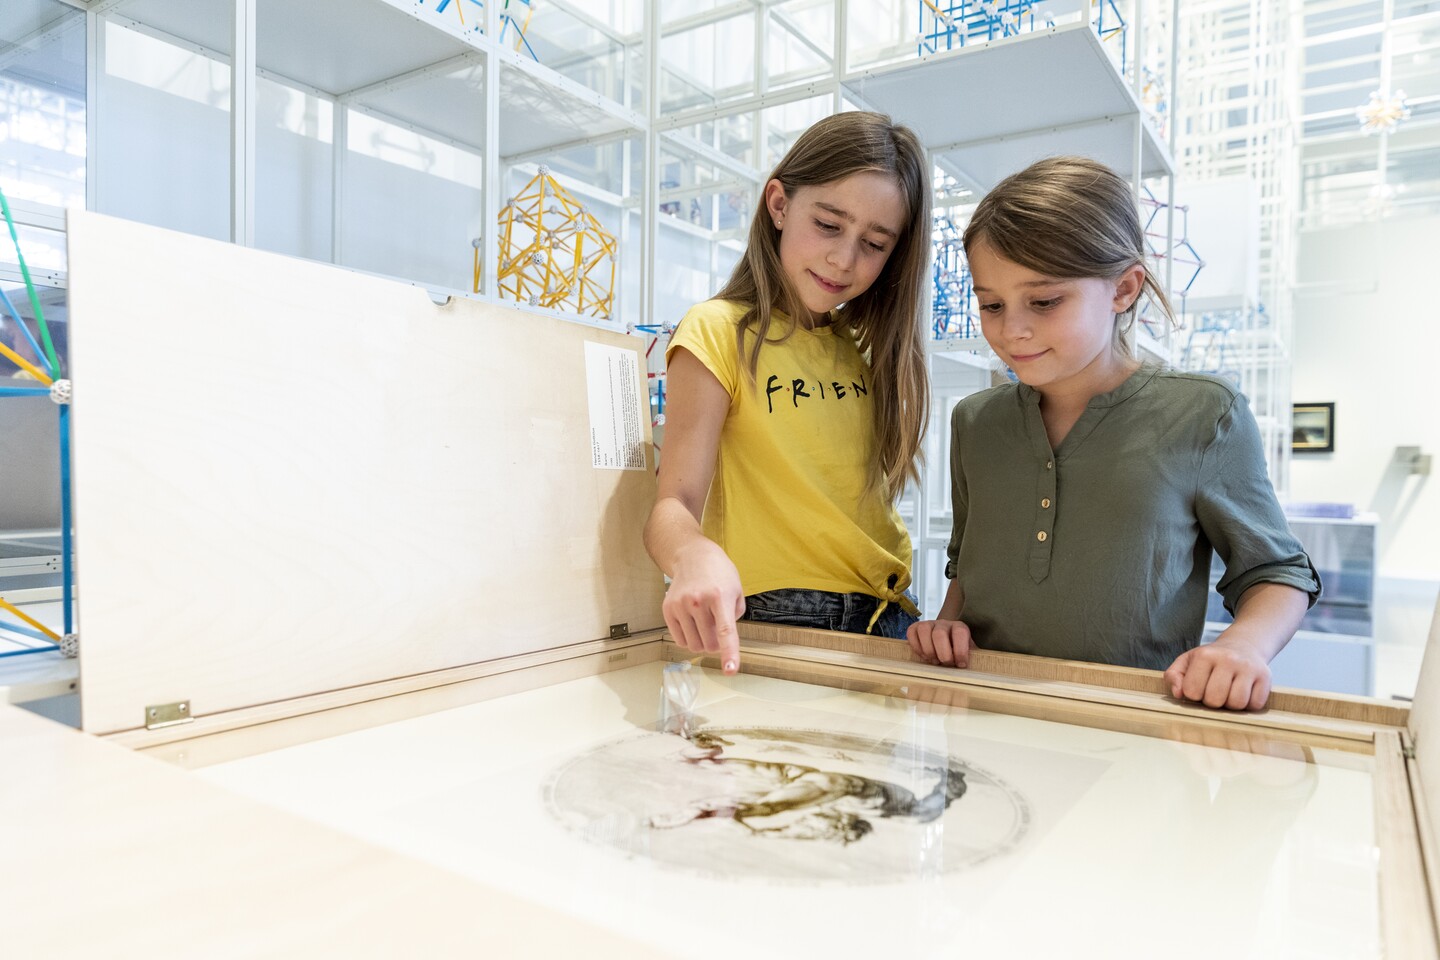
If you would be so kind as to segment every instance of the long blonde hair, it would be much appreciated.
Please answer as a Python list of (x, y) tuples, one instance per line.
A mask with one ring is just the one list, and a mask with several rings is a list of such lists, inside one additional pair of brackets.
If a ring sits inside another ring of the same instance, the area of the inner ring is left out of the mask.
[(981, 240), (1002, 258), (1044, 275), (1061, 279), (1092, 278), (1116, 279), (1137, 264), (1145, 271), (1141, 293), (1125, 312), (1116, 314), (1115, 341), (1117, 351), (1128, 358), (1134, 355), (1127, 336), (1137, 317), (1142, 296), (1147, 296), (1172, 325), (1177, 321), (1165, 292), (1147, 263), (1143, 232), (1131, 186), (1104, 164), (1079, 156), (1060, 156), (1041, 160), (999, 182), (978, 205), (964, 232), (963, 242), (968, 255)]
[[(851, 111), (824, 118), (804, 131), (770, 175), (791, 198), (797, 188), (832, 183), (861, 172), (874, 171), (893, 176), (906, 199), (904, 226), (880, 274), (866, 291), (841, 306), (835, 318), (837, 332), (849, 330), (870, 362), (878, 470), (867, 482), (893, 500), (906, 481), (918, 478), (917, 463), (929, 408), (929, 387), (922, 329), (922, 293), (927, 289), (931, 210), (930, 178), (923, 149), (913, 132), (879, 113)], [(783, 342), (795, 333), (797, 318), (805, 314), (804, 304), (780, 265), (779, 232), (761, 197), (752, 221), (745, 253), (716, 298), (748, 305), (737, 330), (737, 354), (752, 386), (762, 344)], [(792, 318), (788, 327), (771, 338), (772, 310)]]

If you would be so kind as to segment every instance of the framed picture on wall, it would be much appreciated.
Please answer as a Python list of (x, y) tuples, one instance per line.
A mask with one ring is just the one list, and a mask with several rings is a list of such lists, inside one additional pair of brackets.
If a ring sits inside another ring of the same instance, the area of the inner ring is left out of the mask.
[(1334, 452), (1334, 402), (1318, 403), (1294, 404), (1292, 415), (1292, 452)]

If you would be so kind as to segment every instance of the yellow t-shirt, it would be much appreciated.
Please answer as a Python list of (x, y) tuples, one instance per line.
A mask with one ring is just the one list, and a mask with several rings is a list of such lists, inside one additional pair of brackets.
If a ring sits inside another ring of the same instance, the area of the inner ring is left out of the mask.
[[(827, 327), (798, 331), (786, 342), (763, 345), (753, 386), (747, 381), (736, 352), (736, 330), (744, 305), (714, 299), (691, 308), (680, 323), (666, 351), (667, 361), (679, 347), (691, 351), (716, 377), (732, 398), (720, 438), (716, 469), (703, 515), (703, 533), (723, 548), (739, 570), (744, 594), (795, 588), (864, 593), (896, 602), (910, 582), (911, 540), (894, 506), (865, 488), (875, 455), (871, 373), (852, 335)], [(776, 314), (771, 332), (784, 331), (789, 321)]]

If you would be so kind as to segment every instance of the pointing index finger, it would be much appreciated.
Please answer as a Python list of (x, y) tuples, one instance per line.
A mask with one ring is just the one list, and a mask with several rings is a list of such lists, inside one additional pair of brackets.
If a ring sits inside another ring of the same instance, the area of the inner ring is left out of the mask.
[(739, 644), (733, 609), (725, 609), (724, 604), (717, 602), (712, 609), (716, 631), (723, 674), (733, 675), (739, 672)]

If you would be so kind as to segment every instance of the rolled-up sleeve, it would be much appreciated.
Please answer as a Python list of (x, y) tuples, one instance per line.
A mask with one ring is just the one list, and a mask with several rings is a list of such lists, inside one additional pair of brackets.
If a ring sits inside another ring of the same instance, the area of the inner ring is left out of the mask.
[(1216, 588), (1232, 616), (1243, 593), (1258, 583), (1281, 583), (1306, 592), (1312, 607), (1321, 594), (1321, 581), (1305, 550), (1291, 532), (1268, 479), (1258, 427), (1244, 397), (1236, 393), (1216, 424), (1215, 435), (1203, 453), (1196, 494), (1196, 513), (1202, 530), (1226, 566)]

